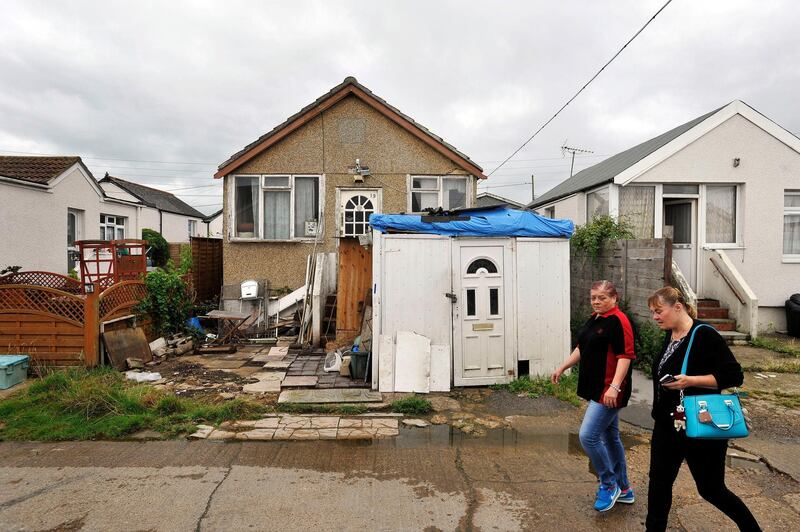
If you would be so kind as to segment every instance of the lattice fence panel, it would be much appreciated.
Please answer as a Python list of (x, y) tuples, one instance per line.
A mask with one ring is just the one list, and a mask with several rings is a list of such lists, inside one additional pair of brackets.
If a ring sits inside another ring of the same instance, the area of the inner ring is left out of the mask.
[(0, 278), (0, 284), (31, 285), (50, 288), (74, 294), (80, 294), (82, 291), (81, 283), (76, 279), (51, 272), (37, 271), (22, 271)]
[(84, 321), (84, 310), (85, 302), (82, 297), (50, 288), (25, 285), (0, 285), (0, 312), (4, 313), (23, 312), (35, 312), (52, 315), (71, 322), (77, 325), (82, 325)]
[(100, 294), (99, 305), (99, 312), (101, 321), (105, 320), (123, 310), (131, 310), (141, 302), (146, 297), (146, 288), (143, 282), (139, 281), (124, 281), (124, 282), (116, 284), (105, 290)]

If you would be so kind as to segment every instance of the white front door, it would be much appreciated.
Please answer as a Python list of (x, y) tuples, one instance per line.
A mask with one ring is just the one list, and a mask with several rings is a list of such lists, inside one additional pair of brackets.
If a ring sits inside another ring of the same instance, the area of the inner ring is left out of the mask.
[(509, 371), (513, 365), (512, 354), (513, 322), (511, 316), (513, 301), (511, 290), (512, 269), (510, 245), (507, 240), (465, 240), (455, 239), (453, 243), (453, 282), (455, 299), (454, 312), (454, 382), (455, 386), (496, 384), (508, 381)]
[(664, 214), (665, 236), (672, 235), (673, 247), (673, 259), (683, 274), (692, 289), (696, 291), (697, 249), (697, 199), (692, 199), (664, 200)]

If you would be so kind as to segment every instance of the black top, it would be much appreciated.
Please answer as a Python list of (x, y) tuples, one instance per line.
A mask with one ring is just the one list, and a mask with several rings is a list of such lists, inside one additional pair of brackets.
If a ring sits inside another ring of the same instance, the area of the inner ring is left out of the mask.
[[(633, 330), (629, 320), (617, 306), (602, 315), (593, 314), (579, 331), (577, 345), (580, 351), (580, 359), (577, 394), (584, 399), (602, 403), (602, 397), (613, 381), (619, 359), (635, 359)], [(632, 364), (620, 386), (621, 392), (618, 396), (617, 408), (627, 406), (631, 391)]]
[[(714, 328), (702, 327), (696, 332), (687, 369), (687, 375), (714, 375), (718, 385), (718, 390), (739, 386), (743, 383), (743, 375), (740, 364), (736, 360), (723, 337)], [(659, 372), (659, 364), (671, 340), (671, 335), (666, 333), (660, 355), (653, 360), (652, 370), (654, 393), (652, 415), (654, 419), (668, 420), (679, 404), (680, 398), (679, 391), (666, 389), (659, 384), (659, 379), (665, 374), (680, 375), (691, 333), (703, 322), (694, 319), (692, 326), (687, 334), (663, 365)], [(713, 389), (690, 387), (684, 390), (684, 395), (697, 395), (714, 393)]]

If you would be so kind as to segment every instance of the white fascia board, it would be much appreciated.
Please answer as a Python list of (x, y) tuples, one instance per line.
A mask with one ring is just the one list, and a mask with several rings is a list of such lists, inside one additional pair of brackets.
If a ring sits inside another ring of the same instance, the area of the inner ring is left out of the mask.
[(614, 177), (613, 183), (626, 185), (639, 177), (647, 171), (676, 153), (737, 114), (745, 118), (795, 151), (800, 153), (800, 139), (788, 131), (740, 100), (735, 100), (706, 119)]
[(29, 189), (33, 189), (42, 191), (52, 193), (52, 190), (46, 185), (37, 183), (27, 182), (17, 179), (0, 176), (0, 183), (11, 186), (19, 187)]

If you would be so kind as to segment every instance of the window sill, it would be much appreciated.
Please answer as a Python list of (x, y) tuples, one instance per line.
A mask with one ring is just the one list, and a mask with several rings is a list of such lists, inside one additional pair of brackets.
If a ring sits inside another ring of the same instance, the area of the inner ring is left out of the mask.
[(710, 249), (715, 250), (713, 249), (730, 250), (744, 250), (746, 246), (739, 244), (726, 243), (718, 244), (711, 243), (707, 243), (702, 246), (705, 249)]
[[(230, 243), (282, 243), (305, 244), (312, 244), (317, 240), (313, 238), (297, 239), (265, 239), (251, 238), (231, 237), (229, 240)], [(320, 239), (321, 242), (324, 239)]]
[(783, 255), (781, 263), (796, 264), (800, 264), (800, 255), (794, 255), (792, 256), (784, 256)]

